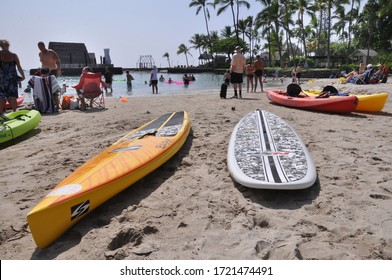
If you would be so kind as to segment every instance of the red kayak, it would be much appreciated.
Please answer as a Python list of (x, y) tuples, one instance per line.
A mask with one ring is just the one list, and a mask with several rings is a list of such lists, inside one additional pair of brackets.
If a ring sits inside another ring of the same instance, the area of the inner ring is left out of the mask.
[(331, 98), (318, 98), (311, 96), (296, 97), (288, 96), (285, 91), (273, 90), (268, 90), (266, 93), (268, 99), (278, 104), (284, 105), (284, 106), (317, 111), (336, 113), (349, 113), (354, 111), (358, 103), (358, 100), (356, 96), (342, 96)]
[[(21, 96), (17, 98), (17, 106), (20, 106), (23, 102), (25, 98), (25, 94), (22, 94)], [(11, 109), (11, 105), (9, 103), (7, 99), (6, 104), (6, 110)]]

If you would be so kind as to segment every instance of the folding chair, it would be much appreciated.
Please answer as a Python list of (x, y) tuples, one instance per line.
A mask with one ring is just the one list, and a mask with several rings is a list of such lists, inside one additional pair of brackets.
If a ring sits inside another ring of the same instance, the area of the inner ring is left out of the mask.
[(375, 72), (374, 69), (369, 69), (371, 70), (366, 70), (363, 74), (359, 76), (355, 79), (354, 84), (368, 84), (370, 83), (370, 79), (374, 73)]
[(93, 105), (97, 106), (101, 108), (105, 108), (105, 100), (103, 92), (103, 88), (107, 85), (102, 81), (102, 74), (99, 72), (95, 73), (84, 73), (83, 76), (83, 83), (75, 86), (72, 86), (76, 89), (82, 89), (85, 99), (91, 100), (90, 101), (90, 107), (94, 106)]

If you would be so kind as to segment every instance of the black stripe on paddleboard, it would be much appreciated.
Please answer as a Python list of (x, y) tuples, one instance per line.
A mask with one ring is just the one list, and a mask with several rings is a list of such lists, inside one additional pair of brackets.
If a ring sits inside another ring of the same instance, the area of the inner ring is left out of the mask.
[(181, 125), (183, 123), (184, 119), (184, 111), (180, 111), (182, 112), (176, 112), (170, 120), (166, 123), (164, 127), (177, 125)]
[(172, 115), (172, 113), (168, 113), (161, 116), (151, 123), (148, 126), (144, 127), (142, 131), (155, 130), (156, 130), (160, 127), (161, 127), (164, 122)]
[[(267, 129), (262, 113), (260, 110), (257, 110), (260, 118), (262, 130), (262, 134), (261, 135), (262, 139), (260, 140), (264, 139), (264, 142), (266, 146), (266, 150), (269, 151), (271, 151), (271, 146), (268, 138)], [(275, 184), (276, 183), (282, 183), (281, 179), (278, 173), (277, 168), (275, 164), (274, 160), (272, 156), (267, 156), (269, 164), (271, 168), (271, 172), (273, 176)], [(260, 156), (263, 157), (263, 155)]]

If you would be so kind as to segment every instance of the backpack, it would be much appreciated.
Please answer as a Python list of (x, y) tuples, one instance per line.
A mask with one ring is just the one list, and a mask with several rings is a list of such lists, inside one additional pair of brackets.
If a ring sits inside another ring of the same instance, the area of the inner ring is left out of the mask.
[(328, 92), (332, 94), (333, 95), (338, 93), (338, 91), (335, 87), (328, 85), (329, 86), (325, 86), (322, 91), (323, 92)]
[(298, 97), (299, 95), (302, 91), (301, 87), (299, 85), (295, 84), (289, 84), (286, 91), (288, 96), (294, 97)]
[(63, 96), (61, 106), (62, 110), (66, 110), (70, 109), (71, 97), (72, 96), (65, 96), (67, 95)]

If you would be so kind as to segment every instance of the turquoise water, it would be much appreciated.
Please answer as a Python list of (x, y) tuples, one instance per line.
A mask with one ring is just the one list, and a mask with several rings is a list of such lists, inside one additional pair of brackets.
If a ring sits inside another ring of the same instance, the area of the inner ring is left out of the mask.
[[(210, 73), (198, 73), (194, 74), (196, 80), (186, 87), (182, 84), (167, 84), (163, 82), (158, 82), (158, 89), (159, 95), (197, 94), (202, 94), (204, 91), (219, 90), (223, 80), (223, 75), (221, 75)], [(126, 77), (125, 73), (122, 75), (114, 75), (114, 81), (112, 85), (113, 90), (113, 94), (107, 96), (108, 99), (113, 98), (140, 96), (147, 96), (152, 95), (152, 90), (148, 83), (150, 76), (150, 72), (130, 72), (134, 79), (132, 82), (132, 90), (128, 92), (127, 90)], [(71, 76), (62, 76), (57, 79), (60, 85), (65, 84), (68, 86), (65, 94), (73, 95), (77, 92), (70, 86), (78, 84), (79, 77)], [(173, 81), (177, 81), (181, 82), (183, 74), (177, 74), (159, 73), (159, 78), (161, 74), (167, 81), (170, 77)], [(264, 88), (272, 88), (283, 85), (280, 80), (272, 80), (272, 78), (267, 78), (267, 83), (264, 84)], [(22, 87), (19, 91), (19, 95), (21, 95), (26, 87), (27, 83), (31, 76), (26, 75), (26, 80), (22, 82)], [(26, 95), (25, 102), (32, 102), (32, 93), (27, 93)], [(285, 86), (291, 81), (287, 78), (283, 82)], [(244, 91), (246, 91), (246, 83), (243, 84)]]

